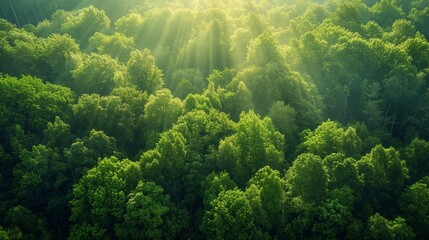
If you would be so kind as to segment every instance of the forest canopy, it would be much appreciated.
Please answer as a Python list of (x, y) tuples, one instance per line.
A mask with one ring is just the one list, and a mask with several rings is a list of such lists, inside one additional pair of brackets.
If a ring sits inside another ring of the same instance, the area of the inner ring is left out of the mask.
[(84, 0), (1, 0), (0, 6), (0, 211), (0, 239), (429, 239), (429, 2), (422, 0), (198, 0)]

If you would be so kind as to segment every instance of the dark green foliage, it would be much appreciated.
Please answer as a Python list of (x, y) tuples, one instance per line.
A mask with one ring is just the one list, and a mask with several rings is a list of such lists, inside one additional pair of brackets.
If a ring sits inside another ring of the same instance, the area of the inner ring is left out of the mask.
[(208, 239), (252, 239), (255, 235), (255, 227), (253, 221), (253, 212), (250, 203), (245, 194), (245, 193), (238, 189), (223, 191), (218, 195), (218, 197), (210, 202), (211, 210), (206, 211), (203, 222), (202, 229)]
[(269, 109), (268, 117), (272, 120), (274, 125), (279, 132), (285, 135), (286, 140), (286, 144), (289, 148), (288, 150), (293, 148), (297, 143), (298, 139), (298, 128), (296, 116), (296, 111), (292, 106), (286, 105), (281, 101), (277, 101), (272, 104)]
[(88, 170), (94, 167), (97, 163), (99, 158), (109, 157), (115, 154), (117, 150), (116, 141), (114, 138), (108, 136), (102, 131), (91, 130), (91, 131), (87, 136), (82, 139), (77, 139), (66, 148), (64, 148), (64, 156), (71, 167), (71, 172), (70, 172), (73, 183), (77, 182)]
[(409, 170), (410, 179), (411, 183), (413, 183), (422, 178), (429, 175), (429, 161), (427, 160), (429, 155), (429, 144), (427, 141), (420, 139), (414, 139), (412, 143), (405, 148), (404, 157), (407, 163)]
[[(308, 127), (313, 127), (314, 123), (320, 122), (320, 114), (321, 114), (318, 103), (317, 92), (312, 84), (307, 82), (302, 76), (295, 72), (293, 72), (287, 67), (278, 62), (256, 63), (260, 65), (253, 65), (239, 72), (232, 83), (236, 85), (239, 91), (242, 83), (249, 89), (250, 95), (250, 99), (254, 106), (255, 112), (262, 114), (267, 114), (270, 105), (276, 101), (282, 101), (289, 104), (297, 111), (297, 117), (298, 123), (301, 128)], [(259, 47), (265, 49), (264, 45)]]
[(120, 68), (119, 63), (108, 55), (91, 54), (91, 55), (85, 57), (80, 65), (76, 69), (72, 71), (73, 83), (72, 89), (76, 91), (78, 94), (82, 94), (86, 93), (88, 94), (97, 93), (104, 96), (109, 95), (113, 88), (122, 84), (121, 81), (122, 80), (119, 72)]
[(136, 115), (131, 111), (131, 107), (126, 101), (122, 102), (122, 99), (118, 96), (111, 95), (103, 97), (97, 94), (88, 95), (84, 94), (79, 99), (77, 104), (73, 105), (74, 119), (74, 125), (77, 132), (88, 134), (92, 129), (101, 130), (116, 138), (122, 146), (124, 146), (132, 141), (134, 137), (133, 131), (140, 115)]
[(9, 239), (49, 239), (53, 237), (48, 230), (45, 221), (26, 208), (22, 206), (18, 205), (9, 209), (6, 214), (2, 215), (5, 217), (3, 219), (6, 232), (9, 236)]
[(272, 0), (267, 1), (191, 0), (85, 0), (1, 0), (0, 6), (0, 239), (424, 239), (428, 239), (429, 173), (429, 3), (424, 0)]
[(219, 194), (223, 191), (231, 190), (236, 188), (236, 185), (227, 172), (222, 172), (219, 174), (213, 173), (209, 174), (206, 178), (202, 183), (204, 191), (204, 204), (206, 209), (208, 209), (212, 208), (211, 203), (212, 201), (216, 199)]
[(273, 128), (274, 126), (269, 118), (262, 119), (252, 111), (248, 113), (242, 113), (236, 127), (236, 131), (233, 135), (222, 140), (219, 145), (217, 165), (219, 169), (228, 171), (232, 174), (232, 178), (236, 181), (239, 186), (243, 186), (251, 177), (254, 174), (261, 168), (268, 165), (275, 169), (281, 169), (285, 166), (283, 150), (284, 148), (284, 136)]
[(415, 235), (410, 227), (409, 227), (404, 219), (400, 217), (395, 218), (393, 221), (390, 221), (385, 218), (377, 213), (373, 216), (371, 216), (368, 222), (367, 231), (367, 239), (378, 239), (414, 239)]
[(340, 203), (335, 199), (327, 202), (317, 209), (317, 213), (316, 222), (312, 230), (314, 235), (319, 239), (333, 239), (337, 238), (342, 235), (346, 231), (346, 227), (350, 224), (352, 217), (350, 210), (345, 206)]
[(405, 215), (407, 222), (413, 229), (417, 239), (424, 239), (427, 235), (426, 229), (428, 229), (429, 223), (427, 218), (429, 210), (428, 205), (429, 207), (429, 178), (426, 176), (416, 183), (410, 186), (403, 192), (400, 200), (400, 204), (401, 210)]
[[(73, 188), (73, 198), (70, 203), (71, 205), (71, 219), (74, 224), (72, 225), (70, 239), (91, 238), (118, 238), (122, 239), (131, 238), (154, 238), (156, 239), (173, 238), (178, 229), (167, 219), (174, 214), (174, 207), (170, 204), (169, 196), (163, 194), (163, 189), (152, 182), (143, 182), (142, 176), (139, 165), (126, 159), (121, 161), (114, 157), (102, 159), (96, 167), (88, 171), (82, 178)], [(144, 232), (140, 231), (144, 228)]]
[(47, 83), (45, 84), (39, 79), (27, 76), (20, 79), (8, 76), (0, 76), (0, 105), (0, 131), (7, 136), (15, 125), (21, 125), (25, 131), (40, 133), (46, 128), (47, 123), (54, 120), (56, 116), (60, 116), (65, 119), (70, 118), (70, 106), (73, 100), (73, 95), (70, 89), (56, 85)]
[(404, 186), (405, 182), (408, 178), (408, 170), (405, 165), (405, 161), (401, 160), (399, 152), (392, 147), (387, 149), (378, 144), (372, 151), (357, 162), (357, 166), (358, 172), (364, 184), (363, 195), (363, 203), (368, 203), (378, 212), (388, 214), (392, 214), (398, 207), (398, 202), (397, 200)]
[(346, 185), (357, 192), (361, 191), (360, 186), (361, 188), (361, 180), (359, 179), (356, 167), (356, 160), (352, 158), (346, 158), (344, 154), (340, 153), (333, 153), (324, 158), (322, 162), (324, 166), (327, 171), (328, 179), (328, 186), (333, 189), (337, 188), (341, 188)]
[(13, 171), (16, 181), (16, 185), (17, 196), (24, 199), (23, 202), (24, 202), (33, 209), (43, 210), (48, 203), (42, 198), (45, 197), (53, 201), (57, 200), (52, 196), (45, 196), (45, 194), (50, 194), (59, 193), (61, 188), (63, 188), (68, 179), (65, 175), (66, 167), (66, 163), (61, 161), (59, 154), (50, 148), (43, 145), (34, 146), (30, 151), (23, 151), (20, 155), (21, 163), (16, 166)]
[(284, 191), (286, 183), (281, 177), (279, 172), (270, 168), (269, 165), (260, 169), (248, 183), (249, 187), (247, 188), (246, 193), (250, 201), (255, 214), (255, 224), (259, 226), (266, 234), (271, 233), (275, 235), (280, 234), (283, 230), (284, 221), (282, 217), (285, 198), (285, 193)]
[(326, 196), (327, 188), (327, 175), (322, 165), (322, 161), (319, 156), (310, 153), (299, 155), (296, 159), (295, 159), (292, 166), (288, 170), (286, 174), (286, 184), (287, 188), (291, 195), (296, 197), (300, 197), (304, 203), (319, 203), (323, 201)]

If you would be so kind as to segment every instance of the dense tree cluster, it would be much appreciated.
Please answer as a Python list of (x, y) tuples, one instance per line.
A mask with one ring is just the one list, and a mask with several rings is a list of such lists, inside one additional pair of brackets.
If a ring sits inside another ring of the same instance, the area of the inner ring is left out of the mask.
[(208, 0), (144, 1), (134, 0), (46, 1), (4, 0), (0, 5), (0, 239), (364, 239), (429, 239), (429, 55), (429, 2), (421, 0), (294, 0), (248, 1)]

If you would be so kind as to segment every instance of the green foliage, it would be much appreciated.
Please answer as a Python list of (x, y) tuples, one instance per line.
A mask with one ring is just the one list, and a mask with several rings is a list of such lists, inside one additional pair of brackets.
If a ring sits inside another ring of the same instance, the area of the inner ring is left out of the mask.
[(122, 62), (126, 62), (129, 58), (134, 45), (134, 39), (126, 36), (122, 34), (117, 32), (112, 35), (107, 35), (97, 32), (89, 40), (89, 48), (95, 49), (100, 54), (107, 54), (117, 59)]
[(228, 20), (229, 20), (224, 12), (215, 8), (210, 8), (199, 13), (199, 17), (201, 24), (198, 29), (193, 30), (189, 40), (178, 53), (177, 58), (177, 65), (181, 68), (197, 68), (201, 69), (204, 76), (208, 76), (214, 69), (222, 70), (231, 66), (229, 51), (230, 45), (228, 36), (229, 36), (228, 26), (229, 24)]
[(408, 187), (402, 194), (400, 202), (400, 206), (402, 211), (405, 215), (407, 222), (413, 229), (416, 235), (416, 239), (424, 239), (428, 229), (429, 223), (427, 216), (429, 212), (429, 184), (429, 179), (427, 176), (422, 179), (416, 183)]
[(409, 12), (409, 17), (415, 22), (417, 29), (421, 32), (427, 37), (429, 33), (427, 29), (425, 28), (425, 24), (429, 18), (429, 7), (426, 5), (423, 9), (423, 7), (419, 9), (415, 8), (411, 9), (410, 14)]
[(8, 31), (2, 30), (0, 32), (0, 52), (2, 56), (0, 63), (1, 63), (0, 68), (3, 73), (10, 74), (14, 76), (27, 75), (39, 76), (43, 74), (39, 65), (40, 56), (43, 51), (43, 46), (40, 39), (36, 38), (35, 35), (22, 29), (17, 28), (13, 28)]
[(72, 170), (71, 173), (72, 181), (77, 182), (88, 170), (92, 168), (96, 165), (99, 158), (103, 158), (112, 156), (116, 152), (117, 148), (115, 139), (106, 135), (105, 133), (101, 131), (91, 130), (89, 134), (82, 139), (76, 139), (68, 148), (64, 148), (64, 156), (66, 159)]
[(127, 69), (126, 69), (128, 81), (133, 84), (141, 90), (153, 94), (156, 90), (160, 90), (163, 85), (163, 76), (162, 72), (155, 64), (155, 58), (151, 55), (149, 50), (146, 49), (142, 51), (136, 50), (131, 52), (129, 60), (127, 63)]
[(429, 175), (429, 162), (426, 160), (429, 155), (429, 144), (427, 141), (420, 139), (414, 139), (411, 144), (406, 147), (404, 153), (404, 158), (406, 162), (409, 169), (409, 173), (411, 182), (413, 183), (421, 178)]
[(51, 239), (52, 237), (47, 228), (46, 222), (31, 211), (26, 208), (20, 205), (10, 208), (4, 216), (5, 226), (10, 227), (6, 230), (9, 236), (9, 239)]
[(262, 114), (267, 114), (269, 106), (276, 101), (282, 101), (291, 105), (297, 112), (298, 123), (303, 124), (299, 127), (310, 127), (315, 123), (320, 121), (320, 110), (318, 104), (317, 92), (313, 85), (305, 80), (299, 73), (291, 71), (289, 68), (276, 62), (269, 62), (265, 65), (259, 65), (246, 68), (237, 74), (236, 78), (232, 81), (239, 91), (241, 82), (249, 89), (251, 102), (254, 106), (255, 112)]
[(127, 208), (124, 217), (125, 221), (124, 228), (118, 231), (119, 237), (125, 239), (174, 239), (175, 229), (169, 229), (167, 214), (171, 212), (173, 207), (170, 202), (169, 196), (163, 194), (163, 189), (154, 183), (152, 182), (139, 182), (135, 189), (131, 191), (128, 197)]
[(408, 179), (408, 170), (405, 164), (405, 161), (401, 160), (399, 152), (392, 147), (387, 149), (378, 144), (372, 150), (372, 151), (357, 162), (358, 173), (364, 184), (363, 194), (364, 200), (371, 204), (372, 207), (377, 211), (384, 213), (389, 213), (394, 212), (397, 207), (398, 203), (396, 199), (398, 199), (406, 180)]
[(114, 137), (118, 140), (120, 145), (124, 146), (132, 141), (134, 137), (133, 131), (136, 125), (137, 119), (140, 116), (136, 116), (131, 110), (131, 106), (126, 102), (122, 102), (121, 97), (111, 95), (103, 97), (97, 94), (88, 95), (84, 94), (79, 99), (77, 103), (73, 106), (75, 129), (80, 133), (87, 133), (93, 129), (101, 130)]
[(284, 136), (273, 128), (274, 126), (269, 118), (262, 119), (252, 111), (248, 113), (242, 113), (236, 127), (236, 132), (231, 136), (226, 138), (220, 142), (219, 147), (218, 159), (217, 164), (220, 169), (228, 171), (239, 186), (243, 186), (258, 170), (264, 166), (268, 165), (276, 169), (281, 169), (285, 166), (283, 153), (284, 145)]
[(69, 146), (72, 141), (74, 140), (74, 136), (71, 132), (70, 125), (64, 122), (57, 116), (54, 122), (49, 122), (44, 132), (45, 141), (47, 146), (52, 148), (56, 148), (59, 150), (61, 150)]
[(23, 151), (20, 156), (21, 162), (15, 167), (13, 172), (17, 185), (16, 189), (18, 197), (23, 198), (23, 202), (25, 203), (33, 209), (41, 210), (54, 203), (47, 202), (41, 197), (46, 197), (45, 194), (50, 193), (54, 195), (47, 198), (54, 202), (58, 201), (57, 196), (67, 184), (68, 179), (65, 175), (67, 166), (65, 162), (61, 161), (59, 154), (53, 150), (43, 145), (34, 146), (30, 151)]
[(119, 19), (114, 23), (116, 31), (124, 34), (127, 36), (138, 38), (138, 31), (136, 31), (136, 29), (140, 29), (143, 23), (143, 16), (137, 13), (131, 13), (129, 14), (124, 16)]
[(264, 230), (273, 234), (277, 234), (283, 231), (282, 229), (284, 224), (282, 216), (283, 210), (283, 206), (285, 199), (285, 180), (281, 178), (280, 173), (276, 170), (271, 169), (268, 165), (260, 169), (248, 182), (249, 187), (247, 188), (246, 193), (250, 201), (255, 214), (255, 224), (259, 225)]
[(314, 235), (319, 239), (333, 239), (337, 238), (342, 235), (345, 231), (352, 217), (350, 210), (345, 206), (340, 203), (336, 200), (332, 200), (327, 202), (317, 209), (317, 215), (316, 222), (312, 230)]
[(384, 26), (388, 26), (396, 20), (394, 19), (399, 19), (404, 15), (403, 11), (400, 6), (396, 5), (396, 1), (388, 0), (380, 0), (380, 1), (376, 3), (372, 6), (370, 10), (374, 15), (375, 20), (380, 23), (380, 25)]
[(359, 158), (361, 151), (362, 141), (357, 134), (354, 128), (350, 127), (345, 131), (340, 127), (338, 123), (329, 120), (324, 122), (312, 132), (310, 131), (304, 131), (304, 140), (300, 147), (300, 151), (305, 152), (309, 152), (320, 156), (325, 157), (333, 153), (342, 153), (347, 156)]
[(231, 134), (235, 128), (234, 123), (230, 120), (226, 114), (212, 109), (207, 113), (201, 110), (192, 111), (178, 118), (177, 122), (173, 128), (182, 134), (187, 140), (187, 145), (194, 151), (199, 154), (208, 153), (208, 150), (212, 147), (217, 147), (219, 143), (219, 140)]
[(403, 42), (402, 45), (406, 52), (411, 56), (412, 60), (412, 64), (416, 66), (419, 69), (424, 69), (429, 67), (428, 54), (429, 56), (429, 43), (421, 37), (418, 36), (414, 38), (410, 38)]
[(71, 76), (70, 72), (78, 67), (82, 60), (80, 55), (80, 51), (79, 46), (74, 39), (68, 35), (53, 34), (46, 38), (44, 42), (44, 50), (42, 54), (42, 59), (44, 59), (50, 68), (51, 76), (49, 76), (51, 81), (60, 83), (67, 86), (72, 86), (71, 82)]
[(10, 239), (9, 234), (6, 229), (5, 231), (3, 228), (3, 227), (0, 226), (0, 238), (5, 240), (9, 240)]
[(206, 209), (211, 209), (211, 202), (216, 199), (221, 192), (229, 190), (232, 190), (236, 188), (236, 185), (227, 172), (221, 172), (220, 174), (212, 173), (208, 175), (202, 183), (204, 192), (204, 204)]
[[(168, 195), (164, 195), (162, 188), (151, 182), (143, 182), (142, 175), (138, 164), (127, 160), (119, 160), (113, 156), (100, 161), (96, 167), (88, 171), (82, 178), (73, 188), (73, 198), (70, 202), (71, 206), (71, 219), (74, 224), (71, 229), (70, 239), (76, 239), (82, 237), (86, 238), (90, 237), (95, 238), (154, 238), (158, 239), (166, 237), (173, 238), (175, 233), (173, 229), (167, 228), (168, 224), (165, 220), (166, 214), (172, 211), (168, 206), (170, 205)], [(145, 228), (144, 233), (140, 230)]]
[(290, 106), (283, 103), (285, 102), (277, 101), (272, 104), (269, 109), (268, 117), (272, 120), (274, 125), (279, 132), (285, 135), (286, 140), (286, 144), (290, 146), (294, 146), (297, 142), (298, 127), (296, 117), (296, 110)]
[(156, 149), (148, 151), (141, 155), (140, 163), (145, 177), (154, 181), (164, 187), (167, 193), (169, 193), (176, 202), (183, 199), (184, 182), (182, 176), (182, 175), (185, 170), (185, 162), (187, 159), (187, 148), (185, 140), (182, 134), (175, 131), (171, 130), (161, 134), (160, 138), (156, 145)]
[[(88, 42), (88, 39), (96, 32), (103, 32), (107, 31), (110, 27), (110, 19), (106, 15), (104, 11), (91, 6), (79, 10), (73, 11), (69, 13), (64, 22), (61, 23), (61, 31), (70, 34), (74, 38), (81, 44), (85, 46)], [(56, 19), (53, 19), (54, 25)]]
[(424, 0), (299, 0), (229, 1), (159, 0), (153, 1), (127, 0), (47, 1), (10, 0), (0, 2), (0, 189), (0, 239), (344, 239), (426, 239), (428, 235), (428, 209), (429, 65), (429, 3)]
[(415, 235), (410, 227), (409, 227), (404, 219), (400, 217), (394, 218), (396, 220), (390, 221), (385, 218), (377, 213), (377, 214), (371, 216), (368, 222), (367, 230), (368, 232), (367, 239), (414, 239)]
[(331, 188), (340, 188), (344, 186), (347, 186), (356, 191), (360, 193), (361, 182), (358, 176), (356, 167), (355, 165), (356, 161), (352, 158), (346, 158), (344, 154), (340, 153), (334, 153), (329, 155), (323, 159), (323, 166), (325, 167), (328, 177), (328, 186)]
[(244, 192), (238, 189), (221, 191), (218, 197), (210, 202), (211, 210), (206, 211), (204, 215), (203, 223), (201, 227), (208, 239), (252, 239), (255, 235), (255, 228), (253, 220), (253, 212), (250, 204)]
[(196, 69), (179, 69), (174, 72), (171, 78), (171, 83), (167, 83), (168, 87), (172, 88), (174, 94), (180, 98), (183, 99), (191, 93), (200, 93), (206, 86), (206, 84), (200, 70)]
[(214, 108), (211, 102), (211, 99), (205, 96), (204, 96), (197, 94), (188, 94), (184, 101), (184, 112), (190, 112), (196, 110), (201, 110), (207, 112), (211, 110), (209, 109), (214, 109)]
[(115, 86), (121, 85), (123, 80), (120, 71), (120, 66), (117, 60), (113, 59), (108, 55), (101, 55), (93, 53), (90, 55), (85, 57), (82, 62), (76, 69), (72, 71), (73, 81), (73, 88), (78, 94), (82, 94), (86, 93), (89, 94), (93, 93), (97, 93), (104, 96), (109, 95), (112, 90)]
[(240, 113), (245, 112), (251, 110), (254, 106), (252, 100), (252, 93), (247, 87), (245, 83), (241, 81), (237, 87), (237, 91), (233, 92), (227, 92), (220, 89), (219, 97), (221, 101), (222, 105), (222, 110), (230, 114), (232, 119), (238, 121)]
[(390, 33), (385, 33), (385, 38), (396, 44), (402, 43), (403, 42), (408, 39), (415, 37), (416, 33), (416, 27), (411, 23), (413, 22), (402, 19), (400, 19), (395, 21), (392, 25), (392, 29)]
[(170, 90), (166, 89), (163, 89), (156, 92), (155, 95), (151, 95), (148, 100), (144, 108), (144, 113), (142, 121), (144, 125), (149, 131), (149, 136), (145, 136), (147, 145), (152, 147), (157, 140), (159, 134), (164, 131), (172, 127), (173, 123), (177, 122), (177, 118), (182, 114), (183, 103), (180, 99), (176, 98), (172, 95)]
[(56, 116), (61, 116), (61, 118), (66, 119), (70, 117), (70, 106), (73, 100), (72, 92), (67, 88), (47, 83), (45, 84), (39, 79), (28, 76), (22, 77), (20, 79), (8, 76), (0, 76), (0, 95), (2, 96), (0, 100), (0, 131), (4, 134), (10, 133), (11, 129), (16, 125), (21, 125), (25, 131), (40, 132), (46, 127), (47, 123), (54, 120)]
[(265, 32), (250, 42), (248, 48), (248, 53), (246, 59), (246, 63), (249, 65), (261, 66), (262, 67), (269, 63), (279, 63), (283, 62), (282, 56), (281, 52), (279, 48), (279, 44), (274, 40), (272, 36)]
[(323, 167), (322, 162), (319, 156), (310, 153), (306, 153), (298, 156), (294, 161), (292, 165), (288, 170), (285, 177), (287, 189), (291, 194), (293, 196), (300, 197), (304, 203), (319, 203), (323, 201), (326, 196), (327, 188), (327, 182), (328, 180), (327, 175)]

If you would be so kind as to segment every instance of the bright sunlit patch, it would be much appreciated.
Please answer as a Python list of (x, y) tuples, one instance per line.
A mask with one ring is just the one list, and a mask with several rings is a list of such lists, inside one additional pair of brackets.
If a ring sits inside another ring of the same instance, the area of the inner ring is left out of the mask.
[(232, 36), (230, 19), (221, 8), (233, 5), (228, 1), (188, 1), (184, 0), (165, 8), (156, 8), (137, 14), (133, 12), (134, 16), (128, 15), (130, 19), (123, 18), (118, 20), (116, 25), (134, 24), (134, 19), (138, 18), (142, 19), (141, 23), (129, 28), (131, 34), (142, 41), (135, 43), (140, 47), (145, 47), (151, 49), (157, 60), (157, 65), (161, 66), (167, 76), (173, 74), (175, 70), (197, 68), (206, 76), (214, 69), (224, 70), (224, 68), (231, 67), (232, 61), (230, 50), (231, 48), (230, 36)]

